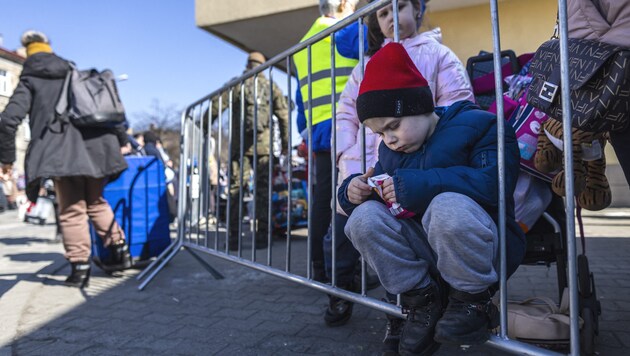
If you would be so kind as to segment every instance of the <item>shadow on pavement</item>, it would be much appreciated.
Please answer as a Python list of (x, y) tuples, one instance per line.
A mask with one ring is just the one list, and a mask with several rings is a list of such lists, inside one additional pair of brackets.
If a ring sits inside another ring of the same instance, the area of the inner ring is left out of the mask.
[[(41, 300), (44, 305), (31, 307), (32, 314), (24, 315), (26, 324), (63, 305), (63, 295), (70, 299), (83, 295), (82, 302), (44, 324), (25, 333), (12, 344), (12, 355), (51, 354), (179, 354), (184, 355), (229, 354), (248, 355), (308, 354), (369, 355), (380, 354), (381, 341), (385, 328), (385, 318), (383, 314), (362, 306), (355, 306), (354, 314), (347, 325), (335, 328), (325, 327), (322, 317), (327, 301), (326, 296), (311, 289), (213, 257), (201, 255), (227, 278), (215, 281), (188, 253), (179, 253), (144, 292), (137, 292), (136, 271), (126, 271), (118, 278), (113, 278), (94, 268), (90, 287), (82, 292), (77, 289), (48, 285), (31, 298), (34, 304)], [(591, 271), (595, 273), (597, 292), (602, 303), (603, 313), (600, 320), (600, 335), (596, 349), (603, 355), (630, 355), (627, 331), (630, 327), (630, 276), (627, 272), (630, 266), (630, 238), (590, 238), (587, 242)], [(517, 300), (532, 296), (557, 296), (555, 266), (521, 266), (509, 283), (509, 298)], [(501, 355), (506, 354), (485, 346), (468, 349), (466, 355)], [(49, 280), (57, 280), (68, 270), (57, 261)], [(305, 266), (304, 257), (296, 252), (306, 245), (306, 241), (296, 241), (293, 259)], [(436, 355), (453, 355), (462, 353), (458, 348), (442, 347)], [(380, 299), (384, 292), (378, 288), (369, 294)], [(38, 258), (37, 254), (24, 254), (30, 258)], [(56, 296), (57, 300), (51, 300), (47, 293)]]
[(56, 243), (60, 243), (60, 241), (57, 241), (51, 238), (29, 237), (22, 237), (18, 238), (0, 238), (0, 244), (9, 245), (20, 245), (36, 243), (49, 243), (53, 244)]

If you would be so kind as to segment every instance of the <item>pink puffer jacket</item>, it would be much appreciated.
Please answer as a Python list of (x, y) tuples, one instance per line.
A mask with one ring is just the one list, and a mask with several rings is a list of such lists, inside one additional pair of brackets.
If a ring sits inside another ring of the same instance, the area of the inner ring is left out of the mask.
[[(419, 70), (426, 79), (431, 89), (436, 106), (446, 106), (461, 100), (469, 100), (474, 102), (471, 84), (465, 69), (461, 62), (449, 48), (441, 44), (441, 30), (437, 28), (431, 31), (425, 32), (414, 37), (406, 39), (401, 42), (406, 49)], [(356, 66), (353, 71), (339, 99), (336, 118), (337, 162), (339, 170), (339, 183), (352, 174), (361, 172), (361, 159), (362, 155), (361, 144), (361, 136), (355, 104), (359, 89), (360, 66)], [(377, 161), (378, 148), (381, 138), (366, 127), (366, 161), (367, 167), (373, 167)], [(392, 41), (386, 38), (384, 45)], [(366, 58), (366, 63), (370, 59)]]
[(567, 3), (569, 37), (595, 40), (623, 47), (630, 48), (630, 1), (610, 0), (569, 0)]

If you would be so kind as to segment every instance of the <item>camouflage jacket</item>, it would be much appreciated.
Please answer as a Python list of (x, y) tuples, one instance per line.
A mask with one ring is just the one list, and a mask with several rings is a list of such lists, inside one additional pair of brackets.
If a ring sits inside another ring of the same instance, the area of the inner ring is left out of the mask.
[[(273, 114), (277, 117), (283, 151), (287, 149), (288, 141), (288, 126), (289, 114), (287, 100), (278, 86), (274, 82), (271, 89), (269, 79), (260, 74), (257, 79), (257, 90), (255, 90), (255, 81), (253, 77), (246, 79), (244, 85), (240, 84), (236, 85), (232, 91), (232, 156), (236, 157), (240, 154), (241, 106), (244, 106), (244, 130), (245, 134), (244, 147), (244, 155), (253, 155), (254, 131), (254, 125), (256, 125), (257, 151), (259, 155), (270, 155), (270, 104)], [(219, 101), (217, 97), (212, 100), (212, 122), (216, 119), (219, 113)], [(229, 90), (222, 94), (222, 111), (229, 109)], [(241, 103), (241, 90), (243, 94), (243, 103)], [(256, 104), (258, 109), (256, 118), (255, 112)], [(270, 91), (272, 99), (270, 103)]]

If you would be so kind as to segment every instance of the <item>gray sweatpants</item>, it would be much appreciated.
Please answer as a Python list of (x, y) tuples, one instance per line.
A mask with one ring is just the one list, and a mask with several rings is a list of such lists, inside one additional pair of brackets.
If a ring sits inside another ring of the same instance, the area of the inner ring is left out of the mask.
[(495, 223), (485, 210), (469, 197), (456, 193), (441, 193), (433, 199), (422, 219), (422, 225), (412, 219), (397, 219), (391, 214), (383, 203), (375, 201), (367, 201), (356, 207), (349, 219), (345, 229), (346, 234), (367, 262), (376, 272), (382, 284), (387, 291), (394, 294), (425, 287), (430, 283), (429, 270), (437, 268), (443, 278), (452, 288), (469, 293), (478, 293), (484, 291), (498, 280), (498, 233)]

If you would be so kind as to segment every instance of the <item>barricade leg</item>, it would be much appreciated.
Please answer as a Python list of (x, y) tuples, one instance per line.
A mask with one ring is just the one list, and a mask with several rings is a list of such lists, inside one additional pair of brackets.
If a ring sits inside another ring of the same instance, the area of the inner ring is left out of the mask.
[(153, 261), (136, 277), (136, 280), (140, 281), (141, 280), (152, 270), (156, 267), (163, 258), (177, 245), (178, 245), (178, 242), (173, 242)]
[(216, 279), (224, 279), (224, 276), (220, 273), (208, 263), (204, 260), (190, 248), (186, 246), (183, 247), (192, 255), (192, 257), (195, 259)]
[(146, 279), (142, 282), (138, 288), (139, 291), (142, 291), (164, 267), (180, 250), (182, 246), (182, 242), (178, 242), (168, 255)]

